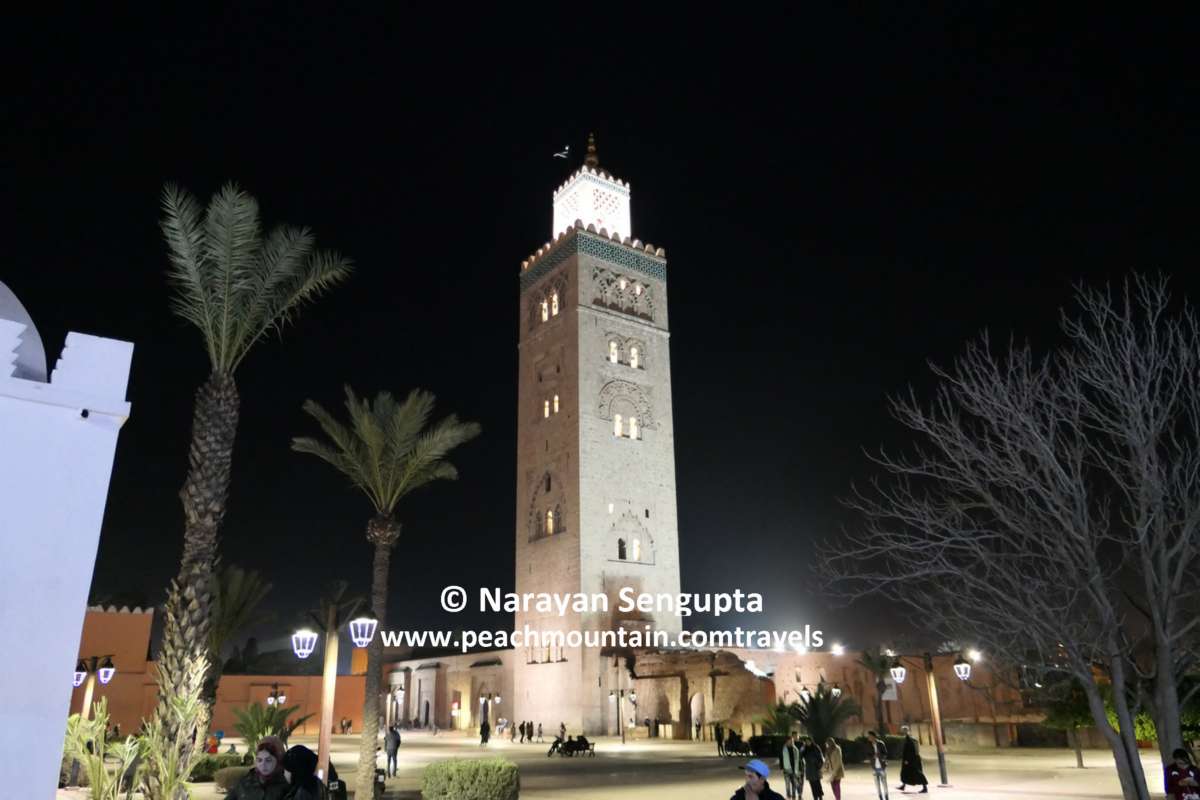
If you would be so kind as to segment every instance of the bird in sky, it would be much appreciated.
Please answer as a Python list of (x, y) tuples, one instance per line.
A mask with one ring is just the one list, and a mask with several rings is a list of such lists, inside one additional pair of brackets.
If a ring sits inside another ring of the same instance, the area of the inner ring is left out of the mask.
[(553, 157), (558, 158), (567, 159), (569, 154), (569, 145), (567, 145), (562, 152), (553, 153)]

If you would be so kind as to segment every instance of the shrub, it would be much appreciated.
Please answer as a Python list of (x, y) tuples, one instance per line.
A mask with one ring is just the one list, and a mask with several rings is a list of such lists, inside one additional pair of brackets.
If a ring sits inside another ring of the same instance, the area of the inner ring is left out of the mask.
[(836, 739), (837, 744), (842, 748), (843, 760), (846, 765), (863, 763), (869, 758), (869, 743), (865, 737), (859, 737), (853, 740), (841, 739)]
[(422, 797), (426, 800), (516, 800), (519, 796), (519, 773), (517, 765), (505, 759), (497, 757), (481, 759), (454, 759), (431, 763), (424, 771), (422, 781)]
[(214, 774), (213, 778), (215, 785), (226, 791), (232, 790), (249, 771), (247, 767), (241, 766), (229, 766), (218, 769)]
[(205, 782), (212, 781), (219, 770), (229, 767), (242, 767), (242, 754), (210, 754), (203, 757), (197, 762), (191, 773), (189, 780), (193, 782)]
[(894, 735), (886, 734), (883, 738), (887, 748), (888, 756), (890, 761), (897, 761), (902, 758), (904, 742), (906, 737), (902, 735)]

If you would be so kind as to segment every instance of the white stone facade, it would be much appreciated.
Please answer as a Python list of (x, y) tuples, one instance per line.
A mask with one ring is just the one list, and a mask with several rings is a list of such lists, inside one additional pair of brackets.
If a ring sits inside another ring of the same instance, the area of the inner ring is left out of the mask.
[(22, 797), (50, 799), (55, 796), (66, 719), (72, 694), (71, 678), (84, 619), (118, 433), (131, 412), (125, 394), (133, 346), (125, 342), (69, 332), (62, 355), (46, 381), (45, 357), (31, 321), (12, 294), (0, 283), (0, 561), (7, 571), (0, 585), (0, 640), (19, 650), (21, 657), (0, 658), (0, 750), (22, 768)]

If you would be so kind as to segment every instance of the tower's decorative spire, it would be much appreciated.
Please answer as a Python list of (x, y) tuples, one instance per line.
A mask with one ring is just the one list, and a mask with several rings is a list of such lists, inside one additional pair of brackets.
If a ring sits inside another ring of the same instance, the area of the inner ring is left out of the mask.
[(585, 166), (595, 169), (599, 167), (599, 162), (597, 152), (594, 133), (589, 133), (587, 148), (587, 153), (584, 162)]

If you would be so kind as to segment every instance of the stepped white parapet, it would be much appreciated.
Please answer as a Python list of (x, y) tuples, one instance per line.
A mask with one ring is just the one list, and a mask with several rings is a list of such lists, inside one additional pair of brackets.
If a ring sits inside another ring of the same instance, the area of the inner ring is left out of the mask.
[(75, 667), (119, 430), (131, 412), (125, 397), (133, 348), (132, 343), (71, 332), (48, 382), (41, 341), (26, 311), (7, 288), (0, 283), (0, 564), (5, 565), (5, 579), (0, 582), (0, 639), (11, 649), (12, 657), (0, 658), (0, 748), (26, 775), (24, 796), (41, 800), (55, 798), (65, 723), (71, 697), (71, 673)]

